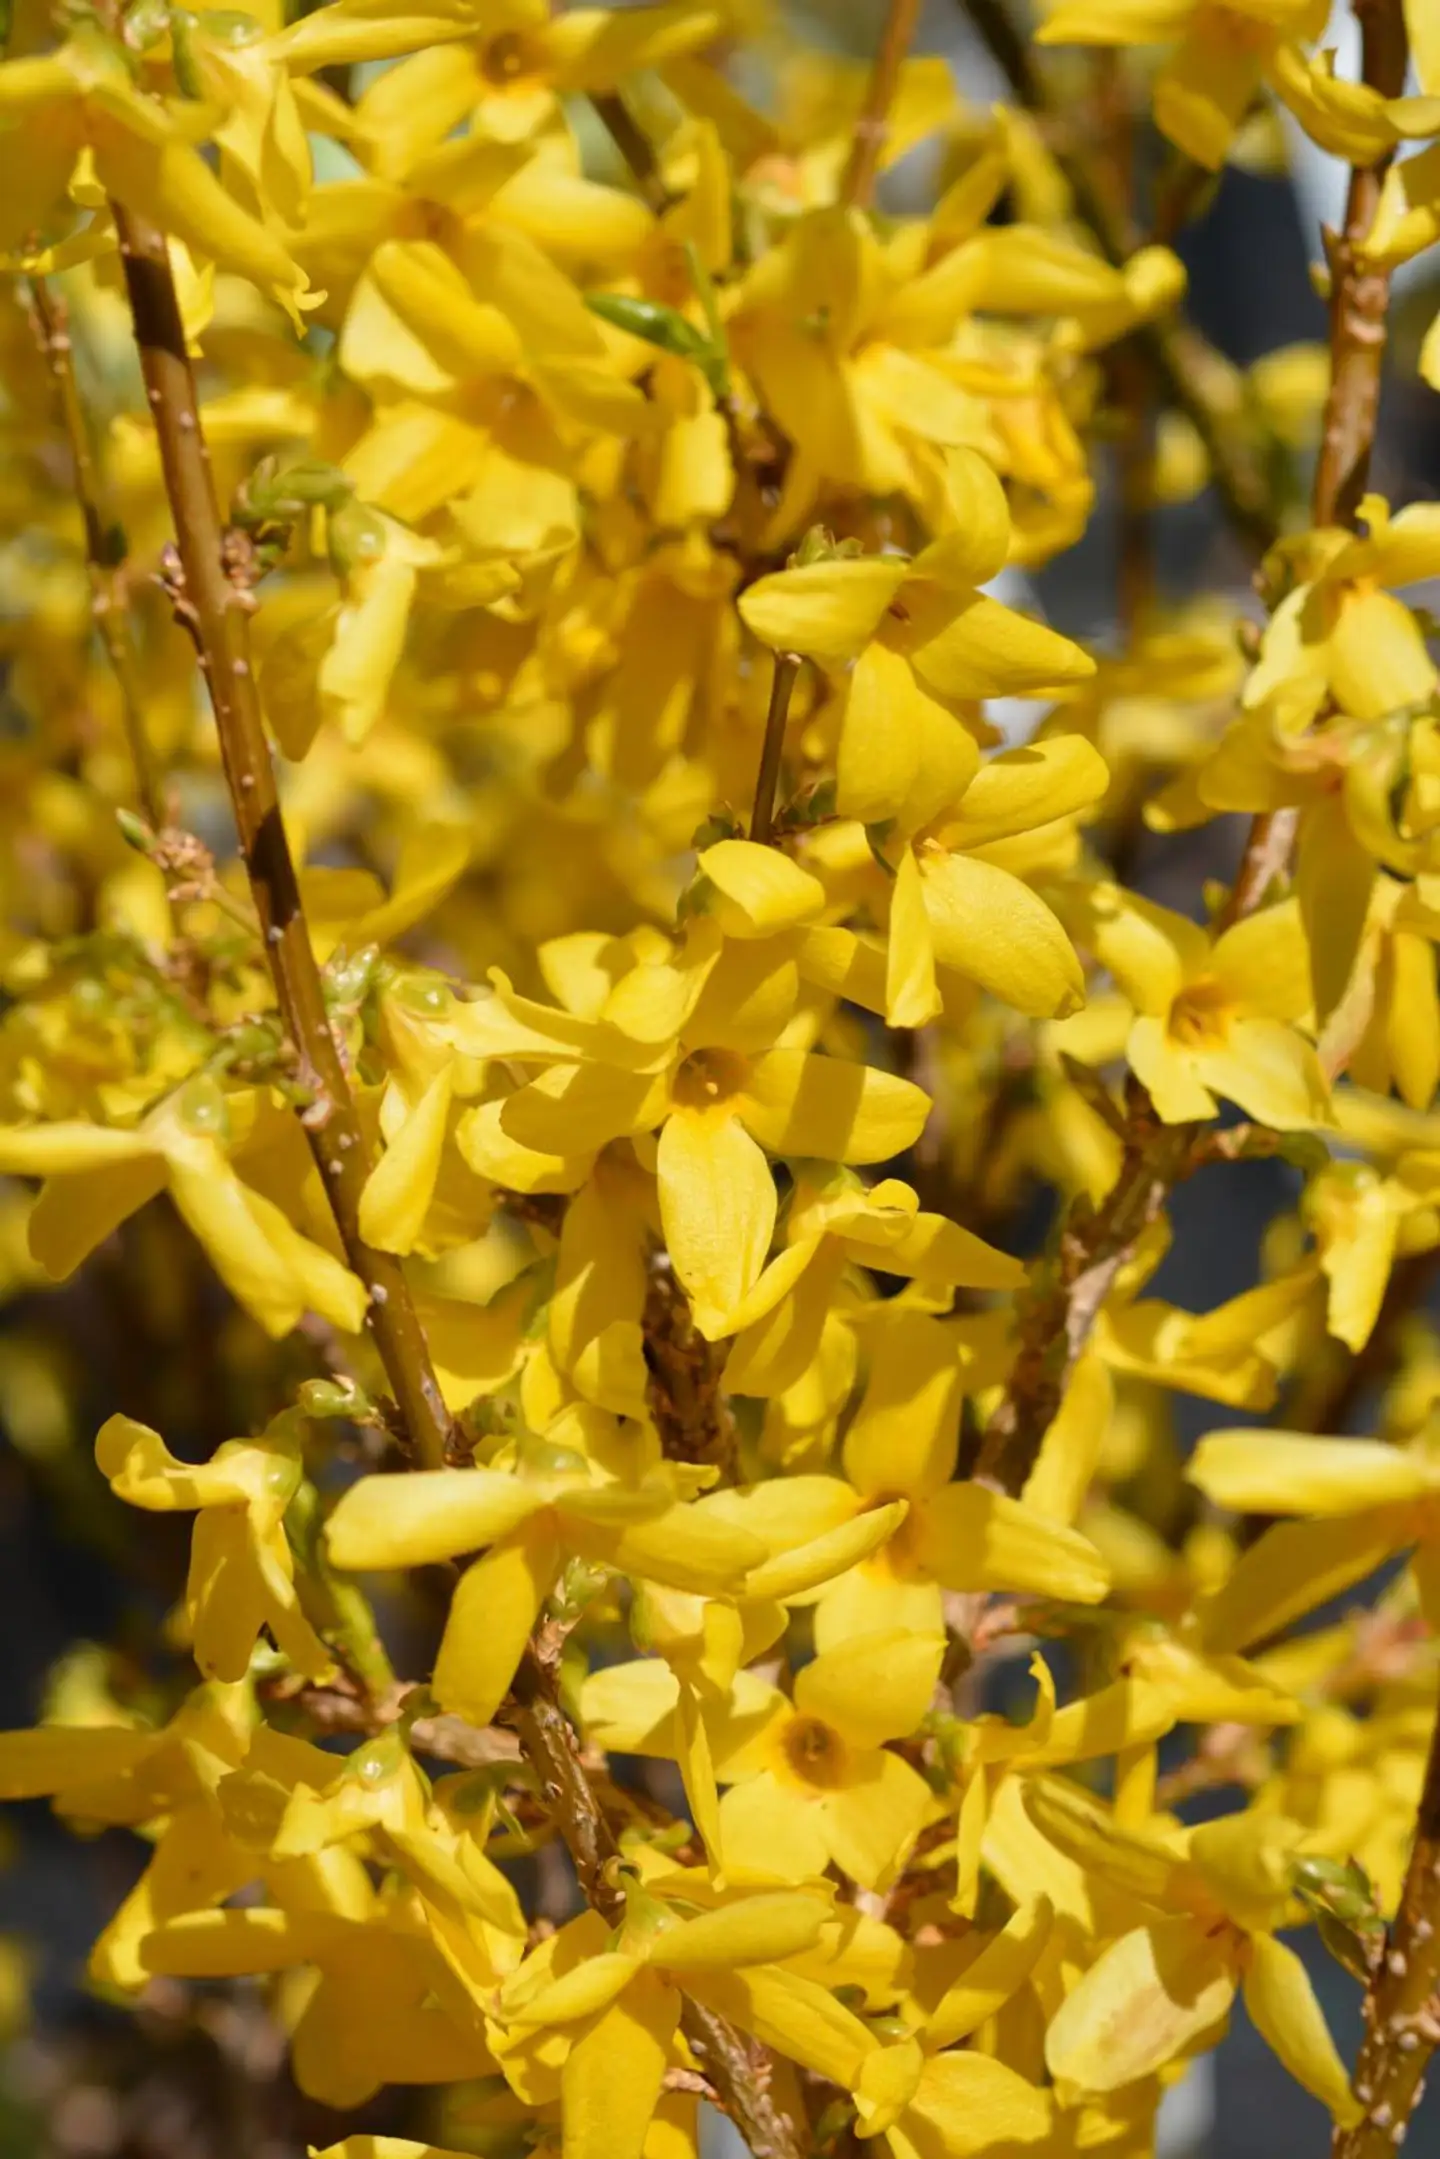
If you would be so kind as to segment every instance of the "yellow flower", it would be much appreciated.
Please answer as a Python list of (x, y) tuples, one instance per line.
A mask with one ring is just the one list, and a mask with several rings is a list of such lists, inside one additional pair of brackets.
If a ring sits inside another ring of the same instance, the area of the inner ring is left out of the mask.
[(156, 1925), (143, 1944), (144, 1969), (152, 1975), (210, 1980), (281, 1973), (305, 1966), (312, 1983), (290, 1993), (290, 2055), (299, 2089), (329, 2107), (360, 2107), (386, 2083), (441, 2084), (495, 2073), (494, 2056), (456, 2004), (445, 1963), (404, 1891), (370, 1895), (359, 1910), (340, 1911), (296, 1898), (294, 1906), (279, 1903), (183, 1914)]
[(1174, 1123), (1216, 1116), (1218, 1095), (1233, 1101), (1250, 1115), (1281, 1130), (1306, 1129), (1327, 1120), (1328, 1090), (1314, 1050), (1295, 1025), (1311, 1008), (1308, 950), (1297, 907), (1292, 901), (1263, 909), (1215, 936), (1167, 908), (1099, 884), (1080, 898), (1076, 933), (1088, 943), (1136, 1008), (1126, 1047), (1131, 1067), (1146, 1086), (1162, 1119)]
[(7, 1800), (49, 1797), (62, 1819), (152, 1832), (153, 1850), (140, 1879), (112, 1915), (91, 1952), (90, 1972), (99, 1983), (136, 1990), (147, 1982), (141, 1947), (153, 1929), (182, 1913), (222, 1902), (253, 1877), (254, 1855), (227, 1832), (217, 1806), (218, 1783), (244, 1758), (254, 1713), (247, 1688), (207, 1684), (192, 1691), (166, 1725), (158, 1730), (127, 1723), (55, 1724), (0, 1735), (0, 1796)]
[(437, 146), (469, 115), (478, 133), (505, 142), (522, 140), (546, 125), (560, 96), (610, 91), (623, 77), (705, 44), (716, 36), (724, 19), (718, 9), (681, 0), (636, 11), (584, 8), (552, 21), (542, 0), (459, 0), (409, 7), (376, 5), (374, 0), (337, 0), (281, 33), (271, 47), (298, 74), (361, 61), (402, 59), (402, 65), (386, 71), (359, 106), (368, 132), (401, 138), (410, 149)]
[(161, 1190), (168, 1190), (178, 1210), (205, 1248), (221, 1279), (271, 1335), (289, 1334), (305, 1309), (313, 1310), (350, 1334), (360, 1331), (365, 1315), (365, 1287), (337, 1259), (298, 1230), (275, 1200), (238, 1178), (226, 1156), (225, 1142), (275, 1143), (310, 1169), (292, 1119), (260, 1096), (224, 1096), (213, 1080), (199, 1077), (156, 1107), (137, 1127), (121, 1128), (65, 1120), (0, 1130), (0, 1171), (46, 1179), (30, 1223), (31, 1248), (52, 1277), (65, 1278), (117, 1226)]
[(1205, 1641), (1219, 1649), (1244, 1648), (1364, 1578), (1393, 1555), (1411, 1549), (1416, 1586), (1432, 1626), (1440, 1613), (1440, 1513), (1433, 1497), (1440, 1488), (1440, 1465), (1424, 1437), (1403, 1448), (1368, 1439), (1322, 1438), (1286, 1431), (1237, 1429), (1209, 1434), (1196, 1451), (1186, 1472), (1216, 1504), (1259, 1513), (1308, 1517), (1274, 1524), (1244, 1553), (1227, 1581), (1202, 1610)]
[[(568, 1559), (575, 1556), (683, 1590), (715, 1594), (737, 1587), (765, 1555), (762, 1543), (742, 1529), (707, 1519), (683, 1502), (709, 1475), (658, 1462), (658, 1448), (636, 1479), (627, 1474), (636, 1451), (617, 1424), (610, 1444), (618, 1475), (563, 1443), (581, 1435), (580, 1421), (573, 1416), (557, 1427), (551, 1439), (522, 1449), (512, 1468), (488, 1467), (363, 1478), (342, 1496), (326, 1528), (330, 1558), (341, 1569), (376, 1569), (434, 1562), (486, 1546), (458, 1583), (435, 1667), (433, 1687), (444, 1708), (487, 1724), (504, 1698), (536, 1619)], [(610, 1420), (590, 1411), (590, 1430), (604, 1447)]]
[(285, 1414), (259, 1439), (227, 1441), (206, 1464), (188, 1464), (171, 1455), (159, 1433), (125, 1416), (111, 1416), (96, 1437), (96, 1461), (119, 1498), (153, 1512), (197, 1510), (185, 1600), (186, 1620), (196, 1662), (207, 1676), (235, 1682), (245, 1676), (259, 1631), (265, 1627), (298, 1671), (315, 1678), (331, 1670), (333, 1659), (303, 1613), (282, 1520), (304, 1474), (299, 1443)]
[[(796, 1674), (792, 1702), (777, 1689), (743, 1673), (723, 1712), (708, 1721), (715, 1777), (732, 1788), (719, 1800), (718, 1843), (727, 1876), (801, 1882), (822, 1876), (832, 1862), (867, 1888), (881, 1887), (893, 1878), (935, 1804), (923, 1777), (884, 1742), (910, 1736), (930, 1706), (944, 1646), (942, 1635), (891, 1631), (859, 1637), (816, 1658)], [(586, 1725), (599, 1743), (626, 1751), (675, 1755), (671, 1723), (679, 1688), (666, 1666), (644, 1663), (595, 1672), (585, 1686), (583, 1705)]]
[(1046, 2064), (1061, 2085), (1105, 2093), (1155, 2073), (1222, 2022), (1240, 1988), (1252, 2021), (1286, 2066), (1345, 2125), (1361, 2115), (1302, 1962), (1274, 1936), (1293, 1916), (1292, 1866), (1301, 1840), (1298, 1825), (1252, 1812), (1205, 1824), (1174, 1841), (1138, 1837), (1115, 1826), (1101, 1806), (1070, 1787), (1048, 1780), (1027, 1786), (1025, 1802), (1042, 1833), (1072, 1859), (1161, 1913), (1114, 1940), (1066, 1997), (1045, 2035)]
[(1153, 85), (1154, 113), (1159, 128), (1184, 152), (1212, 170), (1223, 164), (1237, 130), (1264, 80), (1320, 146), (1358, 165), (1375, 161), (1404, 134), (1433, 134), (1438, 110), (1430, 98), (1387, 100), (1367, 85), (1335, 81), (1329, 60), (1308, 63), (1298, 41), (1313, 39), (1325, 29), (1330, 12), (1324, 0), (1116, 0), (1050, 0), (1037, 37), (1040, 42), (1115, 45), (1176, 43), (1177, 49), (1163, 64)]
[(700, 904), (710, 909), (677, 950), (665, 945), (606, 985), (593, 1020), (571, 1029), (539, 1012), (539, 1026), (556, 1025), (549, 1069), (508, 1098), (498, 1114), (501, 1130), (533, 1152), (559, 1157), (660, 1128), (654, 1157), (664, 1238), (702, 1334), (713, 1337), (733, 1331), (733, 1313), (761, 1273), (775, 1227), (778, 1200), (766, 1153), (861, 1165), (890, 1159), (912, 1144), (924, 1124), (929, 1100), (914, 1083), (877, 1069), (797, 1047), (768, 1047), (791, 1019), (800, 988), (792, 929), (819, 914), (825, 898), (819, 883), (781, 854), (746, 841), (725, 840), (701, 852)]
[(562, 2058), (557, 2085), (565, 2127), (565, 2149), (580, 2159), (606, 2159), (640, 2152), (663, 2088), (686, 1993), (705, 2001), (710, 1974), (763, 1986), (766, 1969), (814, 1946), (829, 1912), (823, 1896), (783, 1892), (743, 1897), (688, 1915), (636, 1886), (627, 1893), (625, 1916), (612, 1938), (594, 1913), (586, 1913), (540, 1947), (507, 1979), (498, 1997), (497, 2022), (508, 2031), (510, 2046), (501, 2048), (502, 2066), (530, 2098), (535, 2087), (522, 2068), (526, 2041), (558, 2037)]
[(196, 149), (190, 116), (134, 89), (119, 47), (97, 32), (78, 31), (57, 53), (0, 63), (0, 111), (5, 117), (0, 247), (17, 248), (51, 225), (82, 150), (89, 153), (95, 178), (103, 192), (185, 244), (193, 256), (252, 281), (287, 307), (296, 321), (309, 299), (304, 276), (274, 232), (235, 200)]
[(870, 1266), (884, 1273), (937, 1286), (1000, 1290), (1017, 1288), (1026, 1280), (1024, 1267), (942, 1215), (920, 1210), (916, 1193), (898, 1179), (884, 1179), (868, 1189), (846, 1170), (823, 1171), (799, 1168), (785, 1215), (783, 1246), (730, 1316), (736, 1337), (726, 1367), (727, 1385), (739, 1394), (782, 1394), (810, 1364), (846, 1265)]

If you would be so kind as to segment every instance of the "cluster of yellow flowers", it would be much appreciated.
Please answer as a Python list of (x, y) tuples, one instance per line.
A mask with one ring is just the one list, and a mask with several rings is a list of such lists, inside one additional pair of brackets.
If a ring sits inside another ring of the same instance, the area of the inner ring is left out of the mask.
[[(1364, 81), (1318, 49), (1328, 0), (1053, 0), (1030, 47), (995, 0), (974, 8), (1016, 97), (978, 112), (941, 60), (906, 56), (916, 7), (891, 0), (873, 64), (822, 58), (745, 0), (551, 10), (544, 0), (254, 0), (246, 12), (14, 0), (0, 76), (3, 764), (0, 1285), (12, 1299), (119, 1257), (143, 1308), (197, 1243), (237, 1436), (197, 1462), (127, 1413), (99, 1430), (97, 1471), (133, 1509), (195, 1514), (184, 1598), (156, 1634), (143, 1704), (118, 1657), (60, 1671), (37, 1728), (0, 1736), (0, 1792), (147, 1838), (149, 1863), (93, 1949), (103, 1990), (263, 1974), (303, 2092), (347, 2109), (390, 2084), (445, 2087), (431, 2127), (472, 2152), (694, 2159), (702, 2103), (723, 2108), (759, 2159), (886, 2141), (894, 2159), (1151, 2153), (1161, 2095), (1222, 2032), (1236, 1998), (1357, 2159), (1394, 2151), (1440, 2028), (1440, 1748), (1431, 1749), (1440, 1604), (1440, 1346), (1407, 1314), (1440, 1247), (1440, 688), (1429, 617), (1398, 594), (1440, 573), (1440, 508), (1367, 493), (1389, 271), (1440, 237), (1440, 8), (1363, 0)], [(1173, 148), (1164, 208), (1273, 126), (1272, 98), (1353, 171), (1345, 227), (1326, 241), (1332, 340), (1233, 370), (1185, 324), (1180, 260), (1063, 109), (1122, 84)], [(1256, 1288), (1198, 1315), (1148, 1294), (1180, 1181), (1278, 1154), (1288, 1180)], [(1130, 518), (1120, 640), (1096, 657), (994, 591), (1078, 541), (1117, 462)], [(1152, 508), (1210, 485), (1258, 553), (1261, 603), (1133, 590)], [(1173, 912), (1122, 881), (1140, 832), (1186, 832), (1230, 811), (1253, 820), (1237, 878)], [(1285, 1929), (1312, 1922), (1368, 1988), (1365, 2052), (1348, 2071)], [(1170, 1420), (1175, 1391), (1278, 1424), (1213, 1431), (1185, 1463)], [(876, 177), (926, 143), (925, 213), (876, 210)], [(1368, 1610), (1289, 1631), (1402, 1555)], [(1055, 1228), (1029, 1262), (1001, 1248), (1042, 1193)], [(1269, 484), (1317, 448), (1311, 515)], [(1010, 748), (986, 702), (1018, 697), (1042, 717)], [(425, 2152), (357, 2135), (324, 2159)], [(533, 1854), (569, 1870), (538, 1911)], [(0, 1388), (26, 1439), (13, 1347)], [(1376, 1437), (1328, 1436), (1375, 1402)], [(1440, 325), (1419, 364), (1440, 389)]]

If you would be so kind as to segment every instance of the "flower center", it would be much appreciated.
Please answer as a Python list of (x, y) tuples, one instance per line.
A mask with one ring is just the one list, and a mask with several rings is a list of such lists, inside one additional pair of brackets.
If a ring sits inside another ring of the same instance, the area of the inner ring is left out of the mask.
[(487, 80), (498, 87), (511, 87), (525, 76), (539, 73), (539, 56), (533, 41), (520, 32), (510, 31), (496, 36), (484, 47), (481, 59), (481, 71)]
[(746, 1074), (745, 1061), (732, 1053), (712, 1048), (694, 1052), (683, 1061), (676, 1074), (673, 1086), (674, 1099), (677, 1105), (693, 1109), (715, 1108), (741, 1090)]
[(797, 1717), (786, 1732), (784, 1745), (787, 1762), (796, 1775), (809, 1784), (829, 1789), (843, 1782), (845, 1754), (844, 1743), (835, 1731), (818, 1718)]
[(1223, 985), (1214, 979), (1203, 978), (1189, 985), (1174, 1001), (1168, 1020), (1168, 1032), (1174, 1041), (1188, 1048), (1220, 1047), (1227, 1039), (1231, 1000)]

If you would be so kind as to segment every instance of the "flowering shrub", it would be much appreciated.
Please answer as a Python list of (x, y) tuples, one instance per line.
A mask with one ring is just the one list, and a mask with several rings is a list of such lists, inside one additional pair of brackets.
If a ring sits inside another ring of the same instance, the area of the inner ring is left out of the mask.
[[(1359, 0), (1364, 79), (1338, 78), (1312, 0), (1052, 0), (1030, 45), (998, 0), (969, 7), (1014, 93), (989, 114), (967, 107), (942, 61), (909, 56), (916, 0), (890, 0), (872, 65), (825, 61), (744, 0), (550, 12), (542, 0), (352, 0), (235, 12), (14, 0), (0, 80), (6, 698), (0, 1124), (5, 1290), (27, 1301), (0, 1374), (21, 1448), (41, 1417), (89, 1418), (82, 1301), (59, 1369), (25, 1346), (45, 1282), (119, 1296), (141, 1354), (77, 1484), (115, 1553), (155, 1557), (124, 1645), (57, 1668), (37, 1727), (0, 1736), (0, 1793), (141, 1835), (149, 1857), (90, 1958), (107, 1994), (256, 1977), (304, 2094), (352, 2110), (392, 2085), (439, 2088), (419, 2124), (472, 2150), (683, 2159), (716, 2106), (760, 2159), (886, 2143), (894, 2159), (1150, 2152), (1158, 2100), (1243, 2003), (1279, 2059), (1331, 2112), (1341, 2159), (1394, 2151), (1440, 2031), (1440, 1751), (1432, 1737), (1440, 1598), (1440, 1355), (1411, 1315), (1440, 1244), (1440, 698), (1431, 621), (1403, 595), (1440, 571), (1440, 508), (1368, 493), (1391, 269), (1440, 237), (1440, 16), (1428, 0)], [(1187, 325), (1174, 237), (1241, 136), (1257, 155), (1275, 101), (1352, 171), (1344, 227), (1324, 236), (1331, 339), (1236, 372)], [(1284, 1164), (1259, 1287), (1200, 1314), (1147, 1294), (1180, 1184), (1262, 1156)], [(1120, 502), (1120, 640), (1092, 654), (994, 587), (1079, 542), (1103, 484)], [(1150, 510), (1209, 486), (1254, 562), (1261, 606), (1152, 590)], [(1136, 839), (1248, 818), (1234, 878), (1163, 907), (1127, 880)], [(1309, 1923), (1367, 1988), (1360, 2061), (1343, 2064), (1288, 1930)], [(934, 183), (923, 215), (876, 209), (876, 179), (922, 141)], [(1231, 1418), (1182, 1463), (1168, 1409), (1179, 1390)], [(183, 1591), (160, 1527), (104, 1507), (186, 1518)], [(1041, 718), (1008, 747), (992, 701), (1019, 697)], [(1365, 1609), (1313, 1616), (1398, 1559)]]

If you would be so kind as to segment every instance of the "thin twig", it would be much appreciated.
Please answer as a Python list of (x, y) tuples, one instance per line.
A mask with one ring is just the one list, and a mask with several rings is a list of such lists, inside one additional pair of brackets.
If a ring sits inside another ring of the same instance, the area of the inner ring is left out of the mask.
[[(1387, 150), (1374, 165), (1352, 167), (1342, 228), (1322, 230), (1331, 288), (1329, 310), (1331, 373), (1312, 492), (1312, 523), (1317, 527), (1354, 524), (1366, 487), (1377, 425), (1387, 330), (1390, 272), (1365, 263), (1359, 252), (1371, 229), (1393, 153)], [(1408, 40), (1402, 0), (1353, 0), (1362, 34), (1362, 81), (1389, 100), (1403, 95), (1408, 65)], [(1238, 919), (1252, 890), (1255, 904), (1288, 863), (1298, 834), (1299, 809), (1289, 806), (1254, 817), (1226, 920)]]
[(222, 523), (164, 234), (117, 203), (113, 207), (136, 338), (178, 544), (171, 588), (177, 614), (192, 636), (209, 689), (239, 837), (282, 1018), (301, 1060), (301, 1076), (314, 1098), (304, 1122), (350, 1265), (368, 1290), (370, 1330), (410, 1437), (422, 1461), (443, 1461), (450, 1423), (400, 1263), (368, 1246), (359, 1233), (359, 1210), (369, 1159), (336, 1037), (332, 1033), (281, 813), (250, 652), (248, 616), (254, 604), (234, 542)]
[(1419, 1806), (1415, 1839), (1397, 1915), (1374, 1967), (1365, 2002), (1365, 2033), (1353, 2081), (1354, 2093), (1366, 2112), (1353, 2128), (1336, 2128), (1332, 2159), (1393, 2159), (1423, 2093), (1425, 2073), (1440, 2036), (1440, 1721), (1436, 1722)]
[(135, 777), (136, 799), (151, 829), (157, 831), (167, 822), (164, 786), (144, 724), (144, 701), (126, 594), (127, 555), (123, 530), (110, 508), (77, 389), (67, 307), (39, 274), (30, 278), (31, 311), (39, 347), (53, 378), (60, 416), (72, 460), (74, 490), (82, 514), (93, 617), (118, 687), (124, 731)]
[[(548, 1674), (533, 1651), (527, 1651), (513, 1683), (510, 1710), (527, 1756), (539, 1775), (542, 1793), (552, 1807), (588, 1903), (614, 1926), (625, 1916), (625, 1891), (619, 1875), (619, 1848), (613, 1831), (598, 1803), (578, 1754), (571, 1725), (556, 1701)], [(699, 2064), (755, 2159), (801, 2159), (796, 2132), (771, 2095), (765, 2053), (712, 2011), (686, 1997), (682, 2012), (682, 2029)]]
[[(1393, 151), (1386, 151), (1373, 165), (1352, 168), (1341, 230), (1322, 233), (1331, 283), (1329, 312), (1332, 377), (1321, 430), (1321, 447), (1314, 480), (1313, 521), (1316, 525), (1353, 525), (1366, 488), (1377, 423), (1387, 330), (1390, 277), (1388, 269), (1365, 264), (1359, 252), (1373, 225)], [(1408, 40), (1402, 0), (1352, 0), (1362, 39), (1362, 80), (1389, 101), (1403, 95), (1408, 65)]]
[[(1237, 428), (1221, 391), (1232, 382), (1234, 372), (1188, 323), (1171, 321), (1142, 324), (1134, 334), (1167, 402), (1189, 419), (1206, 449), (1217, 494), (1232, 526), (1251, 548), (1263, 553), (1278, 537), (1279, 523), (1264, 444), (1250, 440), (1250, 428)], [(1051, 92), (1015, 24), (1005, 0), (961, 0), (972, 25), (1008, 80), (1018, 102), (1045, 123), (1047, 147), (1070, 189), (1080, 220), (1090, 228), (1108, 262), (1122, 269), (1143, 238), (1130, 219), (1118, 217), (1087, 159), (1058, 140), (1061, 119)]]
[[(1020, 1307), (1019, 1346), (1007, 1388), (984, 1436), (976, 1474), (1012, 1494), (1023, 1487), (1109, 1290), (1144, 1228), (1157, 1217), (1174, 1187), (1205, 1159), (1204, 1126), (1161, 1126), (1139, 1086), (1132, 1081), (1125, 1153), (1115, 1185), (1098, 1209), (1072, 1209), (1051, 1262)], [(1332, 522), (1366, 470), (1378, 409), (1378, 382), (1384, 342), (1383, 297), (1356, 262), (1356, 251), (1373, 215), (1383, 165), (1353, 174), (1344, 233), (1331, 249), (1337, 292), (1332, 307), (1332, 334), (1338, 342), (1325, 424), (1325, 440), (1336, 445), (1316, 473), (1314, 521)], [(1296, 812), (1286, 809), (1256, 817), (1231, 895), (1218, 920), (1224, 926), (1253, 914), (1289, 861)], [(1364, 33), (1365, 80), (1392, 97), (1403, 87), (1407, 59), (1401, 0), (1355, 0)], [(1003, 0), (964, 0), (985, 35), (1015, 38)], [(1042, 95), (1028, 51), (1019, 47), (1018, 79), (1029, 102)], [(1088, 175), (1085, 182), (1103, 241), (1108, 206)]]
[(888, 0), (887, 14), (872, 65), (861, 111), (856, 121), (851, 148), (840, 186), (839, 199), (843, 204), (863, 209), (870, 203), (889, 130), (889, 114), (921, 11), (921, 0)]
[(635, 120), (619, 92), (593, 93), (590, 102), (635, 180), (641, 196), (654, 214), (659, 217), (672, 207), (674, 200), (664, 180), (653, 143)]
[(792, 653), (776, 653), (750, 826), (750, 839), (765, 844), (770, 843), (773, 835), (777, 795), (790, 702), (801, 664), (800, 656)]
[(987, 1428), (976, 1467), (977, 1478), (1013, 1495), (1022, 1490), (1062, 1401), (1072, 1372), (1119, 1272), (1143, 1232), (1157, 1218), (1175, 1186), (1186, 1173), (1196, 1138), (1196, 1127), (1161, 1125), (1141, 1088), (1132, 1084), (1127, 1144), (1115, 1185), (1097, 1209), (1076, 1204), (1061, 1231), (1053, 1258), (1020, 1309), (1018, 1346), (1006, 1391)]

